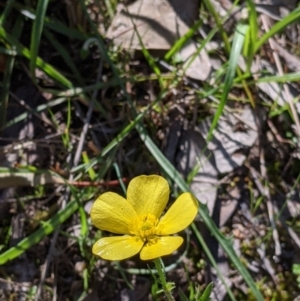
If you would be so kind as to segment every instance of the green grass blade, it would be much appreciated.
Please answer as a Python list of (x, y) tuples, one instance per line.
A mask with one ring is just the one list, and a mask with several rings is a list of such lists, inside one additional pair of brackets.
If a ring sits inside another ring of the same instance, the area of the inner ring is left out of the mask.
[(192, 63), (195, 59), (209, 42), (211, 41), (214, 36), (218, 31), (218, 28), (216, 27), (209, 32), (206, 38), (202, 41), (201, 42), (200, 46), (199, 44), (197, 50), (192, 56), (185, 64), (183, 70), (184, 75), (188, 69), (191, 65)]
[(186, 296), (181, 288), (179, 286), (178, 290), (180, 301), (189, 301), (189, 300)]
[(155, 59), (154, 59), (146, 48), (140, 35), (137, 28), (135, 23), (133, 19), (131, 18), (132, 25), (137, 36), (141, 47), (142, 48), (142, 52), (149, 65), (157, 76), (161, 87), (162, 89), (164, 85), (164, 83), (161, 77), (161, 72), (157, 64), (156, 63)]
[(244, 49), (243, 54), (246, 59), (247, 66), (247, 70), (249, 71), (252, 64), (253, 59), (255, 51), (254, 49), (257, 41), (259, 28), (258, 30), (257, 14), (256, 11), (255, 6), (252, 0), (247, 0), (247, 4), (249, 16), (248, 20), (249, 26), (247, 31), (246, 34), (244, 42)]
[(113, 1), (110, 0), (104, 0), (106, 7), (107, 7), (107, 11), (110, 17), (110, 19), (113, 19), (114, 15), (114, 10), (113, 6), (111, 2)]
[[(84, 41), (88, 38), (88, 36), (80, 31), (73, 28), (70, 28), (57, 19), (52, 19), (48, 17), (45, 16), (44, 21), (44, 26), (53, 31), (63, 35), (71, 39), (76, 39)], [(28, 18), (32, 20), (35, 20), (36, 16), (34, 10), (31, 8), (27, 6), (22, 5), (18, 3), (15, 3), (14, 8), (19, 11), (19, 13)]]
[(8, 17), (9, 14), (11, 10), (14, 5), (15, 0), (8, 0), (0, 17), (0, 26), (4, 26), (3, 25), (5, 21)]
[(30, 69), (32, 76), (33, 80), (35, 77), (35, 72), (37, 61), (39, 46), (42, 33), (44, 24), (44, 21), (49, 0), (39, 0), (37, 6), (36, 13), (36, 17), (33, 26), (31, 34), (30, 55)]
[(47, 38), (55, 48), (63, 59), (66, 64), (70, 69), (73, 73), (77, 81), (82, 85), (84, 84), (84, 82), (77, 67), (76, 66), (73, 60), (70, 56), (68, 52), (65, 48), (55, 37), (47, 28), (46, 30), (45, 28), (44, 33)]
[(198, 29), (203, 23), (202, 19), (201, 19), (195, 23), (188, 31), (188, 32), (175, 42), (171, 49), (165, 54), (164, 59), (168, 61), (169, 60), (179, 51), (181, 50), (188, 40), (190, 40)]
[[(90, 164), (89, 165), (85, 165), (85, 171), (97, 164), (101, 156), (105, 156), (111, 151), (119, 144), (123, 141), (123, 140), (136, 126), (142, 119), (149, 109), (156, 105), (163, 97), (165, 97), (168, 92), (169, 91), (164, 91), (160, 93), (160, 94), (143, 112), (137, 115), (136, 115), (135, 119), (128, 124), (107, 146), (103, 148), (100, 155), (97, 157), (92, 159)], [(78, 169), (82, 169), (82, 166), (78, 166), (77, 168), (72, 170), (72, 172), (73, 172)]]
[(6, 68), (3, 80), (2, 90), (0, 94), (0, 135), (1, 133), (1, 129), (5, 126), (6, 120), (6, 114), (9, 96), (10, 84), (11, 77), (14, 64), (15, 58), (14, 56), (9, 56), (6, 63)]
[(262, 46), (263, 45), (265, 44), (267, 40), (276, 34), (280, 32), (289, 25), (297, 21), (299, 21), (300, 17), (300, 7), (299, 7), (296, 9), (281, 20), (276, 23), (271, 27), (269, 31), (264, 34), (256, 43), (255, 45), (254, 52), (257, 53)]
[(208, 301), (210, 300), (210, 296), (213, 288), (213, 284), (211, 283), (209, 284), (208, 284), (206, 288), (205, 289), (205, 290), (201, 295), (196, 301)]
[[(65, 102), (66, 102), (67, 99), (65, 98), (58, 98), (46, 104), (43, 104), (36, 107), (36, 109), (34, 109), (33, 108), (32, 113), (39, 113), (50, 108), (61, 104)], [(0, 127), (0, 131), (26, 119), (30, 114), (30, 112), (25, 112), (17, 116), (11, 120), (7, 121), (3, 127)]]
[[(92, 92), (99, 89), (105, 89), (110, 87), (114, 87), (119, 85), (119, 81), (113, 79), (106, 82), (102, 82), (92, 85), (84, 87), (69, 89), (66, 90), (62, 92), (57, 93), (57, 91), (51, 91), (49, 92), (55, 95), (59, 96), (63, 96), (46, 103), (48, 104), (43, 104), (36, 107), (36, 109), (33, 109), (32, 112), (37, 113), (39, 113), (43, 111), (53, 107), (61, 104), (67, 101), (67, 99), (82, 94)], [(27, 118), (29, 114), (28, 112), (25, 112), (17, 116), (13, 119), (7, 122), (6, 123), (3, 127), (0, 127), (0, 131)], [(11, 51), (8, 53), (12, 54), (16, 54), (16, 52)], [(122, 79), (121, 81), (125, 83), (127, 81)]]
[(204, 0), (204, 3), (207, 9), (210, 14), (214, 19), (216, 23), (217, 27), (224, 42), (226, 52), (229, 53), (230, 53), (230, 46), (228, 38), (226, 33), (223, 27), (223, 23), (221, 19), (219, 17), (212, 3), (211, 4), (211, 0)]
[(248, 29), (248, 25), (238, 24), (238, 25), (235, 31), (234, 37), (228, 65), (228, 69), (225, 78), (225, 84), (224, 88), (218, 108), (214, 116), (209, 132), (207, 136), (207, 141), (211, 140), (213, 136), (213, 132), (217, 125), (219, 119), (222, 113), (224, 108), (227, 101), (228, 95), (233, 84), (237, 66), (238, 66), (238, 59), (240, 55), (246, 33)]
[[(100, 158), (106, 155), (111, 151), (124, 140), (131, 131), (144, 115), (145, 114), (139, 114), (135, 120), (127, 125), (107, 146), (103, 148), (100, 155), (95, 158), (91, 160), (90, 164), (86, 165), (85, 166), (85, 171), (87, 171), (91, 168), (97, 164)], [(83, 167), (79, 166), (78, 167), (72, 170), (72, 172), (82, 168)]]
[[(9, 97), (9, 93), (11, 82), (11, 78), (16, 55), (15, 46), (11, 44), (11, 52), (15, 54), (7, 56), (8, 58), (6, 62), (6, 66), (4, 71), (4, 75), (2, 85), (2, 90), (0, 93), (0, 129), (1, 129), (5, 126), (6, 122), (6, 114), (8, 103)], [(23, 22), (22, 18), (18, 16), (14, 24), (12, 32), (17, 38), (19, 37), (21, 33), (19, 29), (19, 28), (23, 26)]]
[[(49, 64), (43, 61), (41, 58), (37, 57), (36, 62), (36, 66), (40, 68), (42, 70), (48, 75), (62, 85), (68, 88), (72, 88), (73, 84), (63, 75), (57, 70)], [(0, 27), (0, 40), (3, 39), (9, 43), (10, 45), (15, 47), (16, 52), (20, 55), (21, 55), (31, 60), (31, 54), (28, 48), (25, 47), (14, 38), (14, 37), (7, 33), (3, 27)]]
[(296, 82), (300, 81), (300, 72), (296, 72), (294, 73), (288, 73), (283, 75), (265, 76), (259, 78), (254, 82), (282, 82), (280, 83), (292, 82), (296, 81)]
[[(82, 157), (84, 164), (88, 165), (90, 164), (90, 160), (87, 152), (85, 151), (82, 152)], [(94, 168), (89, 168), (87, 171), (89, 175), (90, 180), (93, 181), (95, 180), (97, 176), (94, 170), (92, 169)]]
[(64, 209), (60, 211), (52, 218), (48, 221), (42, 224), (40, 228), (32, 234), (25, 238), (21, 241), (15, 246), (9, 249), (0, 255), (0, 265), (7, 263), (7, 262), (16, 258), (21, 255), (27, 250), (31, 247), (35, 245), (45, 237), (55, 231), (57, 227), (66, 221), (78, 208), (78, 201), (74, 200), (69, 202)]

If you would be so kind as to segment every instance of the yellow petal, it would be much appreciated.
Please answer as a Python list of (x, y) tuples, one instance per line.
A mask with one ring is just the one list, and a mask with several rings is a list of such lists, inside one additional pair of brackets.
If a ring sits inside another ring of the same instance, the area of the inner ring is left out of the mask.
[(92, 252), (96, 255), (106, 260), (122, 260), (133, 256), (137, 254), (141, 249), (144, 243), (143, 241), (135, 237), (131, 236), (125, 236), (106, 237), (99, 240), (93, 245)]
[(130, 230), (132, 229), (132, 224), (137, 217), (136, 213), (131, 204), (127, 200), (115, 193), (111, 192), (106, 192), (98, 197), (93, 205), (90, 213), (92, 222), (97, 228), (118, 234), (130, 234)]
[(178, 198), (162, 218), (159, 223), (157, 228), (157, 232), (160, 235), (168, 235), (176, 233), (186, 228), (194, 219), (198, 211), (198, 206), (199, 206), (198, 202), (191, 193), (186, 192), (186, 193), (181, 194)]
[(151, 214), (159, 218), (163, 211), (168, 201), (169, 195), (169, 186), (167, 181), (163, 177), (155, 175), (147, 176), (143, 175), (134, 178), (130, 182), (128, 186), (127, 193), (127, 200), (130, 202), (137, 213), (140, 216), (144, 214)]
[(143, 260), (149, 260), (157, 258), (163, 256), (171, 254), (174, 251), (179, 248), (183, 241), (183, 238), (179, 236), (169, 236), (165, 237), (160, 237), (157, 242), (157, 243), (149, 245), (147, 244), (143, 247), (141, 252), (139, 257)]

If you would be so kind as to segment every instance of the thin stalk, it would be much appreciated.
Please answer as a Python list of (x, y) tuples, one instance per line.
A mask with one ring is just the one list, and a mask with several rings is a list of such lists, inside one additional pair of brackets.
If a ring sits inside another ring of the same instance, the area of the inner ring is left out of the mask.
[(159, 258), (155, 258), (157, 259), (154, 259), (155, 264), (161, 283), (162, 286), (166, 296), (168, 300), (169, 301), (175, 301), (175, 300), (172, 295), (170, 288), (167, 283), (163, 268), (161, 263), (161, 259)]
[(9, 96), (9, 92), (11, 80), (11, 77), (15, 59), (14, 55), (7, 58), (7, 65), (6, 70), (3, 81), (2, 90), (1, 94), (0, 95), (0, 135), (2, 130), (6, 123), (6, 115), (8, 103)]

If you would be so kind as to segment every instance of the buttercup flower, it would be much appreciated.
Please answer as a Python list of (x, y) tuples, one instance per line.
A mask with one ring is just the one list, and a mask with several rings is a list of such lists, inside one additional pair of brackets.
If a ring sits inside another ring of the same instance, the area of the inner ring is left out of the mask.
[(185, 193), (181, 194), (167, 212), (161, 217), (169, 198), (169, 186), (167, 182), (163, 177), (155, 175), (148, 176), (142, 175), (131, 180), (128, 186), (126, 199), (115, 193), (111, 192), (106, 192), (99, 196), (93, 205), (91, 211), (91, 218), (92, 222), (97, 228), (117, 234), (123, 234), (122, 236), (104, 237), (97, 241), (94, 245), (92, 250), (94, 254), (99, 256), (107, 260), (120, 260), (128, 258), (135, 255), (140, 252), (140, 258), (143, 260), (149, 260), (170, 254), (182, 244), (183, 238), (179, 236), (169, 236), (184, 229), (192, 222), (196, 215), (198, 210), (198, 203), (191, 193)]

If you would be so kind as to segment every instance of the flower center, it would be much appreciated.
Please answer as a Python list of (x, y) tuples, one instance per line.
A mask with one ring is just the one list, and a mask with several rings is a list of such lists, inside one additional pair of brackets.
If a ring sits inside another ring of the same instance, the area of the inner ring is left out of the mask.
[(145, 214), (141, 216), (140, 216), (136, 224), (134, 234), (144, 241), (144, 242), (153, 243), (157, 240), (157, 234), (156, 227), (158, 223), (158, 220), (154, 215), (150, 214)]

